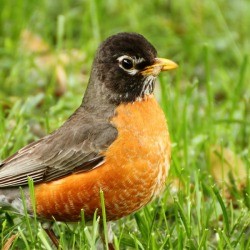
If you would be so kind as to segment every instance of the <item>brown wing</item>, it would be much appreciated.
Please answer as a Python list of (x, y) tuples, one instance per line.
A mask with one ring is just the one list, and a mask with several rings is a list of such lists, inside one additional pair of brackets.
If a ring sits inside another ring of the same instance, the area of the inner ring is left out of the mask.
[(88, 171), (102, 164), (105, 160), (102, 154), (115, 139), (117, 136), (117, 130), (108, 122), (104, 120), (95, 121), (92, 119), (85, 118), (80, 121), (78, 116), (72, 116), (60, 129), (36, 142), (34, 142), (21, 149), (15, 154), (4, 161), (0, 164), (0, 188), (26, 185), (27, 183), (28, 176), (32, 178), (35, 184), (44, 181), (50, 181), (70, 174), (75, 172), (84, 171)]

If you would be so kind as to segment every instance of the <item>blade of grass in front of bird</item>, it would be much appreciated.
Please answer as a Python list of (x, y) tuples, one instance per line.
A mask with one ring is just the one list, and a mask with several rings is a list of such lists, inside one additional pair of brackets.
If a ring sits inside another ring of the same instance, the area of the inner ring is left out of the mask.
[(81, 250), (84, 250), (86, 245), (86, 237), (84, 231), (85, 226), (86, 228), (85, 218), (84, 209), (81, 209), (81, 220), (79, 224), (79, 229), (80, 235), (79, 244), (78, 244)]
[[(26, 226), (27, 226), (31, 241), (32, 245), (35, 246), (35, 240), (33, 234), (32, 228), (31, 226), (30, 217), (27, 210), (26, 198), (22, 188), (20, 187), (21, 196), (23, 208), (25, 222)], [(35, 234), (36, 236), (36, 233)]]
[(36, 207), (36, 203), (35, 194), (34, 183), (32, 178), (28, 177), (28, 183), (30, 198), (32, 208), (33, 212), (33, 215), (36, 228), (37, 226), (37, 222)]
[(100, 226), (104, 227), (103, 228), (102, 233), (103, 231), (105, 242), (105, 249), (107, 250), (109, 249), (108, 242), (108, 231), (107, 227), (106, 214), (105, 203), (104, 194), (102, 190), (100, 190), (101, 207), (102, 211), (102, 222)]
[(92, 245), (94, 250), (96, 241), (98, 238), (99, 232), (98, 234), (99, 230), (98, 230), (100, 226), (100, 219), (99, 215), (97, 218), (97, 211), (96, 209), (93, 219), (93, 224), (92, 228), (93, 226), (92, 233)]

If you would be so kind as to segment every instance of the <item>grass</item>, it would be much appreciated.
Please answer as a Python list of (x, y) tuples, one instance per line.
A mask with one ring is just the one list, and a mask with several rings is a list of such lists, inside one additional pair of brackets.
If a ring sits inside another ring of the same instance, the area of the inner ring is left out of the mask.
[[(166, 57), (177, 61), (181, 67), (175, 72), (161, 75), (156, 93), (168, 120), (172, 143), (172, 159), (170, 177), (167, 181), (165, 191), (161, 197), (135, 214), (113, 223), (114, 240), (116, 249), (250, 249), (250, 187), (249, 183), (250, 149), (250, 69), (249, 62), (250, 40), (249, 33), (250, 21), (249, 17), (250, 5), (248, 0), (234, 1), (215, 0), (209, 1), (166, 1), (160, 0), (139, 2), (135, 1), (68, 1), (28, 0), (12, 1), (2, 0), (0, 6), (0, 159), (4, 159), (23, 146), (60, 126), (80, 103), (86, 86), (92, 60), (99, 42), (109, 35), (122, 31), (134, 31), (145, 35), (157, 48), (160, 57)], [(0, 208), (0, 241), (2, 246), (11, 235), (19, 234), (14, 240), (11, 249), (54, 249), (41, 226), (40, 222), (26, 216), (22, 217)], [(83, 213), (82, 220), (74, 225), (55, 223), (53, 227), (59, 237), (62, 249), (95, 249), (100, 243), (98, 229), (100, 219), (96, 215), (90, 225), (86, 226)], [(241, 183), (231, 178), (231, 185), (218, 183), (212, 171), (222, 166), (227, 160), (234, 164), (230, 156), (216, 165), (210, 155), (211, 148), (215, 145), (229, 149), (233, 158), (241, 159), (241, 166), (245, 171), (247, 177)], [(45, 49), (32, 50), (30, 44), (25, 46), (22, 35), (25, 29), (41, 36)], [(174, 180), (178, 180), (176, 185), (171, 184)]]

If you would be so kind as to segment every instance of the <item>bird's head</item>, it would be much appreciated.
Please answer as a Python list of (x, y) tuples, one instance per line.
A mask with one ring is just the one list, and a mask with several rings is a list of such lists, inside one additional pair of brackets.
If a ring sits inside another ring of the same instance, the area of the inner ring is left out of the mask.
[(131, 102), (142, 99), (147, 95), (149, 95), (153, 92), (156, 78), (160, 72), (173, 69), (177, 67), (177, 64), (170, 60), (161, 58), (157, 58), (157, 51), (142, 35), (134, 33), (119, 33), (106, 39), (98, 48), (92, 68), (91, 76), (89, 86), (90, 91), (86, 91), (93, 93), (95, 91), (102, 95), (106, 95), (110, 101), (117, 104), (122, 103)]

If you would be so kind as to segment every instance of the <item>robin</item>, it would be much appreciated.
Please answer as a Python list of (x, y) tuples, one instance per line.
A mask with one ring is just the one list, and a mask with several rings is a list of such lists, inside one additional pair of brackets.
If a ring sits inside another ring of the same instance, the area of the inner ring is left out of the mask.
[(98, 48), (93, 64), (88, 86), (80, 106), (61, 127), (52, 133), (26, 146), (0, 164), (0, 206), (8, 205), (22, 213), (23, 207), (19, 187), (21, 186), (24, 192), (27, 211), (32, 214), (32, 207), (29, 195), (28, 184), (28, 176), (33, 180), (37, 215), (41, 219), (50, 220), (54, 218), (60, 221), (74, 222), (80, 220), (80, 212), (83, 208), (86, 219), (91, 219), (96, 209), (101, 212), (100, 197), (100, 188), (104, 194), (107, 220), (116, 220), (132, 213), (144, 206), (160, 193), (163, 188), (170, 164), (170, 143), (169, 134), (165, 117), (153, 94), (156, 78), (160, 72), (176, 68), (177, 64), (170, 60), (157, 57), (157, 51), (142, 35), (134, 33), (119, 33), (106, 39)]

